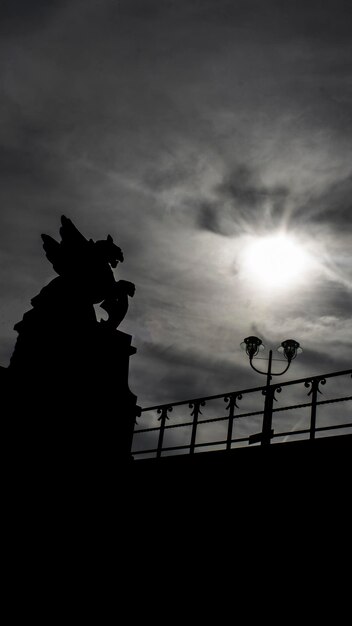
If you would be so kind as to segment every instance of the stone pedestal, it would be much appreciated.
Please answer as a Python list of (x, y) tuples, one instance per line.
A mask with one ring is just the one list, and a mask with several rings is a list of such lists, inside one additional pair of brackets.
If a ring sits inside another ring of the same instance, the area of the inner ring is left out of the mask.
[(128, 383), (130, 357), (137, 351), (131, 344), (132, 337), (120, 331), (109, 329), (96, 321), (87, 334), (72, 332), (71, 337), (67, 332), (60, 342), (55, 334), (50, 337), (37, 336), (37, 343), (31, 337), (31, 351), (24, 350), (25, 338), (21, 336), (22, 344), (21, 350), (17, 345), (9, 369), (2, 368), (1, 377), (2, 396), (6, 405), (6, 429), (10, 446), (16, 456), (28, 466), (40, 465), (44, 473), (49, 466), (63, 472), (78, 468), (102, 475), (111, 472), (132, 460), (131, 449), (136, 412), (137, 396), (130, 391)]

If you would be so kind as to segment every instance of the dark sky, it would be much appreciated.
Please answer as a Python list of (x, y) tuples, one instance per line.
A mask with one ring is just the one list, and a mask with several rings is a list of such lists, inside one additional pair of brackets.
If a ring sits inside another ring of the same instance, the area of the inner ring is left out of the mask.
[[(115, 276), (134, 281), (137, 291), (121, 329), (133, 335), (137, 352), (131, 362), (131, 388), (143, 405), (261, 384), (238, 346), (246, 335), (257, 334), (272, 348), (288, 337), (295, 337), (305, 350), (289, 372), (293, 378), (351, 367), (352, 291), (351, 245), (352, 195), (352, 3), (346, 0), (197, 0), (115, 0), (23, 1), (2, 1), (0, 11), (1, 106), (0, 363), (7, 366), (17, 336), (12, 327), (29, 307), (30, 299), (55, 275), (42, 250), (40, 232), (57, 237), (61, 213), (70, 217), (88, 238), (104, 238), (109, 232), (124, 251), (125, 261)], [(259, 279), (245, 271), (243, 260), (247, 243), (282, 229), (301, 246), (309, 260), (299, 279), (281, 287), (273, 281), (264, 288)]]

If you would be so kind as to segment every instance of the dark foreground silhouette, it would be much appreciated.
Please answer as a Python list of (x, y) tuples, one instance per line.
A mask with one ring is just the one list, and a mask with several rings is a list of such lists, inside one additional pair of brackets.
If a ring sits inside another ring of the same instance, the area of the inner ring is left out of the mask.
[[(135, 293), (134, 285), (127, 281), (116, 281), (112, 270), (123, 260), (123, 254), (110, 235), (103, 241), (87, 240), (67, 217), (62, 216), (61, 242), (42, 234), (45, 253), (58, 275), (31, 299), (31, 307), (15, 327), (18, 337), (8, 369), (0, 367), (0, 381), (4, 411), (2, 423), (2, 440), (5, 446), (6, 469), (13, 494), (28, 481), (42, 499), (44, 493), (55, 492), (55, 487), (76, 498), (85, 491), (90, 497), (92, 492), (108, 494), (107, 498), (116, 497), (116, 492), (131, 485), (130, 494), (136, 499), (155, 496), (159, 504), (167, 497), (183, 498), (188, 492), (193, 498), (194, 490), (207, 489), (214, 483), (217, 490), (231, 491), (234, 483), (242, 492), (260, 494), (279, 487), (278, 481), (290, 474), (294, 482), (301, 475), (301, 485), (317, 484), (325, 471), (324, 484), (334, 476), (334, 482), (347, 474), (341, 469), (341, 459), (350, 461), (345, 448), (351, 449), (351, 437), (324, 445), (319, 443), (288, 447), (270, 446), (265, 450), (234, 450), (229, 454), (197, 454), (190, 458), (174, 458), (143, 461), (131, 459), (131, 447), (135, 419), (139, 412), (135, 396), (128, 386), (129, 358), (136, 350), (131, 344), (131, 336), (117, 329), (127, 313), (129, 300)], [(107, 320), (97, 321), (94, 306), (99, 303), (108, 316)], [(338, 463), (332, 459), (336, 451)]]
[[(113, 270), (123, 259), (123, 254), (110, 235), (103, 241), (86, 240), (69, 218), (61, 216), (60, 243), (47, 234), (42, 235), (44, 251), (58, 276), (30, 300), (32, 307), (15, 326), (18, 337), (8, 368), (1, 368), (1, 384), (7, 409), (6, 426), (9, 446), (32, 470), (37, 463), (41, 470), (50, 466), (60, 473), (82, 466), (93, 472), (104, 467), (109, 471), (117, 464), (129, 461), (136, 410), (136, 397), (128, 388), (129, 357), (136, 351), (131, 345), (131, 336), (117, 329), (128, 311), (128, 298), (134, 296), (134, 285), (127, 281), (115, 281)], [(94, 306), (99, 302), (108, 314), (108, 320), (97, 321)]]

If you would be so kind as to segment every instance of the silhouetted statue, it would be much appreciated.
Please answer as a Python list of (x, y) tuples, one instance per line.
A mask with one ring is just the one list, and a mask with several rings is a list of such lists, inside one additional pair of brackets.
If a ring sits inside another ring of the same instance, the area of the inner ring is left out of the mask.
[(116, 268), (119, 261), (123, 262), (123, 255), (121, 249), (113, 243), (113, 238), (109, 234), (106, 240), (99, 240), (95, 242), (90, 238), (89, 242), (79, 231), (70, 220), (63, 215), (61, 219), (62, 225), (60, 229), (61, 242), (59, 243), (49, 235), (42, 234), (43, 246), (47, 256), (57, 274), (71, 285), (79, 296), (93, 303), (101, 302), (109, 294), (115, 283), (114, 277), (111, 267)]
[[(48, 259), (59, 276), (46, 285), (31, 301), (33, 307), (14, 328), (20, 334), (10, 364), (10, 368), (28, 367), (30, 358), (31, 367), (38, 365), (41, 354), (45, 362), (47, 358), (47, 349), (56, 354), (56, 359), (60, 361), (60, 353), (64, 351), (63, 357), (67, 362), (67, 357), (76, 346), (83, 348), (80, 344), (83, 337), (85, 345), (91, 342), (97, 323), (93, 304), (101, 302), (113, 302), (119, 292), (112, 269), (116, 267), (118, 263), (124, 261), (122, 252), (109, 234), (107, 239), (98, 241), (88, 240), (81, 234), (71, 220), (62, 215), (60, 232), (61, 242), (59, 243), (49, 235), (42, 234), (43, 246)], [(72, 342), (69, 351), (66, 345), (71, 338)], [(34, 353), (34, 345), (29, 346), (28, 341), (36, 343)]]
[[(126, 315), (128, 308), (128, 297), (134, 296), (135, 286), (126, 280), (115, 281), (113, 269), (124, 260), (122, 252), (109, 234), (106, 240), (87, 240), (67, 217), (62, 216), (60, 229), (61, 241), (57, 241), (47, 234), (42, 234), (43, 246), (47, 257), (58, 276), (49, 282), (31, 301), (32, 307), (14, 327), (19, 334), (7, 373), (10, 381), (9, 393), (14, 407), (20, 414), (30, 409), (41, 423), (61, 424), (68, 420), (67, 426), (71, 439), (87, 437), (91, 446), (93, 440), (87, 435), (93, 427), (95, 446), (113, 445), (117, 455), (128, 458), (136, 410), (136, 397), (128, 388), (129, 357), (136, 351), (131, 345), (131, 336), (116, 329)], [(94, 305), (102, 302), (102, 308), (110, 314), (108, 320), (97, 321)]]

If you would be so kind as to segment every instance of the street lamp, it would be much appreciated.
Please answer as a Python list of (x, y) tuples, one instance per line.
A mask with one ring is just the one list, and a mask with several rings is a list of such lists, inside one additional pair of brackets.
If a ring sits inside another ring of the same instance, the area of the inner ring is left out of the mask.
[(265, 349), (262, 340), (254, 336), (250, 336), (245, 338), (241, 345), (245, 350), (249, 358), (252, 369), (261, 374), (266, 375), (267, 378), (265, 392), (265, 401), (263, 421), (262, 434), (253, 436), (250, 440), (250, 444), (261, 440), (262, 445), (269, 444), (274, 432), (271, 427), (272, 421), (272, 411), (275, 389), (271, 387), (270, 383), (273, 376), (279, 376), (284, 374), (289, 368), (291, 363), (302, 350), (299, 343), (292, 339), (288, 339), (282, 342), (277, 350), (282, 353), (287, 361), (286, 367), (280, 372), (272, 372), (273, 351), (269, 350), (268, 367), (266, 372), (260, 370), (253, 365), (253, 359), (257, 356), (260, 351)]

